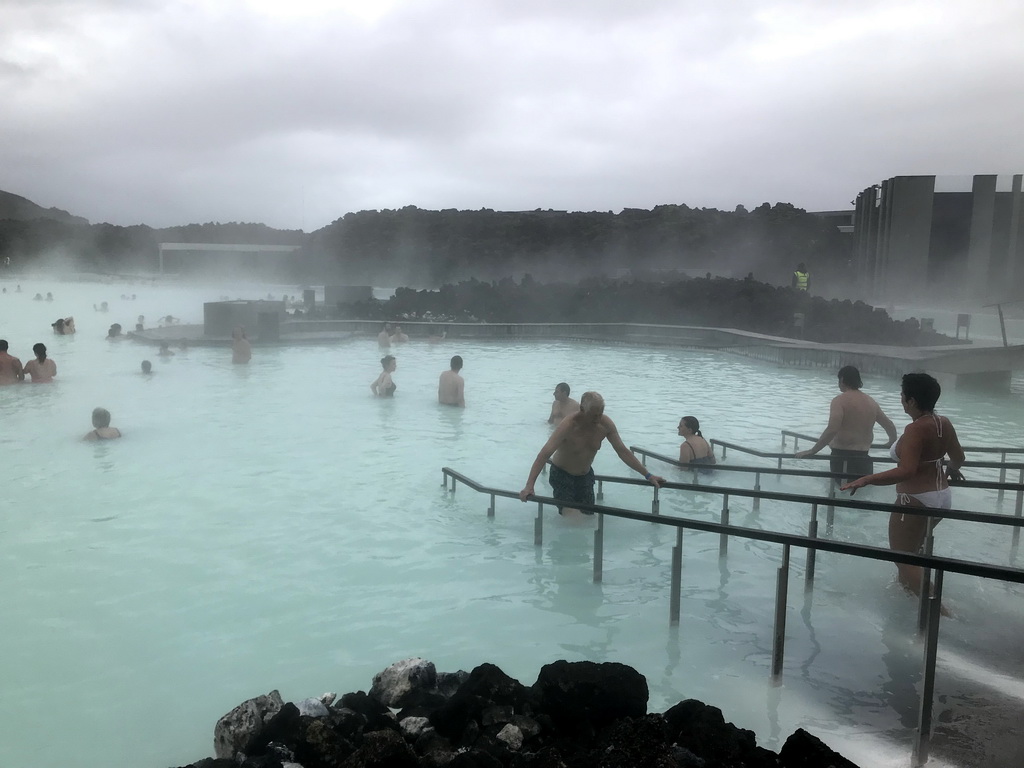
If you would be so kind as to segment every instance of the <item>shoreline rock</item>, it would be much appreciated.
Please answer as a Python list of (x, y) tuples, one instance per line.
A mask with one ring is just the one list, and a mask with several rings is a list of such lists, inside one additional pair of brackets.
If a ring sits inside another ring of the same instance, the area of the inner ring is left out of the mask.
[(662, 714), (647, 713), (648, 689), (645, 677), (625, 664), (557, 661), (543, 666), (534, 685), (525, 686), (492, 664), (482, 664), (470, 672), (438, 673), (431, 662), (416, 658), (397, 662), (375, 676), (369, 693), (325, 694), (295, 703), (283, 702), (277, 691), (245, 701), (218, 720), (214, 734), (214, 756), (182, 768), (491, 768), (825, 768), (858, 768), (801, 728), (789, 737), (779, 754), (757, 746), (754, 733), (726, 722), (721, 710), (695, 700), (683, 700)]

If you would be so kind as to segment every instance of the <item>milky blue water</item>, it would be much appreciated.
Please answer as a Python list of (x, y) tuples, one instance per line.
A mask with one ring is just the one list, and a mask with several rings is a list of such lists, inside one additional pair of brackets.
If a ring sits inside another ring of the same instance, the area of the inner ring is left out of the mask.
[[(672, 530), (608, 519), (603, 584), (592, 583), (592, 526), (561, 520), (549, 509), (543, 547), (533, 547), (534, 505), (499, 499), (495, 520), (486, 519), (487, 500), (461, 486), (453, 497), (442, 489), (440, 468), (448, 465), (487, 485), (518, 490), (544, 440), (554, 383), (601, 391), (626, 443), (676, 454), (678, 417), (698, 415), (706, 435), (777, 451), (782, 427), (819, 433), (835, 390), (834, 372), (782, 369), (715, 352), (558, 343), (411, 343), (397, 348), (396, 398), (382, 402), (369, 394), (382, 355), (371, 337), (323, 347), (256, 348), (249, 367), (231, 366), (229, 349), (194, 347), (165, 360), (137, 342), (104, 340), (110, 322), (132, 328), (138, 314), (201, 323), (203, 300), (265, 297), (267, 288), (228, 289), (24, 280), (22, 294), (0, 294), (0, 335), (25, 362), (35, 341), (45, 342), (58, 366), (57, 383), (0, 388), (3, 504), (0, 508), (0, 690), (0, 766), (179, 766), (211, 754), (215, 719), (245, 699), (278, 687), (286, 699), (368, 688), (373, 674), (402, 657), (423, 656), (443, 670), (468, 669), (488, 660), (530, 685), (542, 664), (561, 658), (627, 662), (648, 677), (653, 712), (692, 696), (708, 701), (775, 750), (796, 727), (805, 727), (864, 765), (905, 765), (916, 715), (921, 653), (913, 638), (915, 604), (893, 588), (891, 566), (822, 554), (814, 594), (805, 602), (801, 584), (803, 553), (794, 552), (784, 686), (768, 684), (778, 546), (734, 540), (723, 563), (713, 534), (686, 534), (681, 625), (670, 630), (668, 611)], [(957, 616), (942, 625), (936, 753), (1020, 704), (1022, 591), (995, 582), (949, 577), (945, 593)], [(940, 403), (966, 444), (1017, 445), (1024, 409), (1019, 398), (946, 392)], [(1007, 563), (1009, 533), (947, 521), (938, 530), (937, 553)], [(733, 523), (805, 533), (807, 509), (733, 499)], [(835, 536), (845, 540), (884, 545), (885, 515), (839, 511)], [(454, 353), (465, 357), (466, 410), (437, 406), (436, 379)], [(717, 520), (719, 496), (665, 492), (661, 512)], [(82, 443), (95, 406), (108, 407), (124, 440)], [(896, 380), (869, 379), (864, 386), (902, 426)], [(649, 510), (650, 490), (608, 486), (605, 503)], [(957, 491), (956, 506), (993, 511), (995, 492)], [(820, 480), (792, 479), (763, 486), (806, 493), (824, 491)], [(599, 473), (632, 475), (606, 447), (594, 466)], [(53, 337), (49, 323), (68, 314), (77, 318), (77, 336)], [(719, 472), (712, 483), (750, 487), (751, 477)], [(37, 291), (55, 293), (53, 304), (30, 300)], [(155, 363), (152, 378), (138, 372), (144, 357)], [(891, 499), (891, 489), (872, 489), (867, 498)], [(663, 475), (685, 481), (689, 476), (665, 467)]]

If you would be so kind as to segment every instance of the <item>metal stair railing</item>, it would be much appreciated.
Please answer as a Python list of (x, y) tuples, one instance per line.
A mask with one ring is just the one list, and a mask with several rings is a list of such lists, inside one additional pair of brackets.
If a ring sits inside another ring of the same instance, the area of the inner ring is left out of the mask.
[[(811, 498), (814, 509), (823, 499), (796, 495), (666, 482), (662, 488), (722, 493), (724, 497), (723, 520), (718, 523), (688, 518), (674, 517), (594, 504), (574, 503), (573, 507), (596, 514), (597, 526), (594, 535), (593, 580), (600, 583), (603, 574), (604, 515), (676, 528), (676, 542), (672, 552), (670, 603), (670, 625), (678, 625), (680, 614), (683, 530), (691, 530), (718, 533), (724, 541), (731, 536), (780, 544), (783, 548), (781, 563), (777, 571), (771, 674), (773, 681), (780, 685), (784, 655), (786, 611), (790, 564), (790, 549), (794, 547), (806, 549), (808, 568), (813, 568), (812, 553), (820, 551), (922, 567), (925, 572), (923, 583), (927, 586), (934, 571), (934, 585), (922, 590), (922, 606), (924, 653), (923, 681), (919, 705), (919, 719), (913, 754), (913, 765), (922, 767), (928, 759), (932, 729), (932, 712), (943, 577), (946, 572), (1024, 584), (1024, 570), (931, 555), (931, 524), (928, 528), (925, 554), (915, 554), (871, 546), (737, 526), (727, 522), (728, 495), (760, 496), (805, 503)], [(443, 467), (443, 487), (454, 495), (458, 482), (491, 497), (487, 515), (493, 519), (497, 497), (520, 500), (518, 492), (485, 486), (448, 467)], [(541, 547), (543, 541), (543, 506), (560, 506), (554, 498), (534, 495), (528, 498), (538, 504), (534, 525), (534, 544)], [(950, 517), (1019, 526), (1024, 521), (997, 515), (951, 511)], [(841, 506), (892, 509), (895, 505), (834, 500)], [(644, 479), (607, 478), (624, 484), (652, 486)], [(899, 507), (901, 512), (909, 514), (928, 514), (925, 508)], [(720, 558), (726, 555), (728, 547), (720, 546)], [(809, 587), (812, 581), (805, 572), (805, 584)], [(660, 489), (654, 487), (655, 497)]]

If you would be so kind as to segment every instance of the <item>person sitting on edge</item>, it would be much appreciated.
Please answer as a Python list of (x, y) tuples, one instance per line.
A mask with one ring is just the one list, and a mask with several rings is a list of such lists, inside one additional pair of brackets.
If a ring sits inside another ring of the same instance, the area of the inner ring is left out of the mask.
[(370, 386), (375, 397), (393, 397), (397, 385), (393, 382), (391, 374), (397, 369), (397, 363), (395, 357), (391, 355), (387, 355), (381, 359), (382, 372)]
[(239, 326), (235, 328), (233, 332), (232, 353), (232, 364), (247, 364), (251, 359), (251, 345), (245, 335), (244, 327)]
[(456, 355), (451, 358), (450, 365), (450, 370), (442, 372), (439, 377), (438, 396), (438, 402), (442, 404), (465, 408), (464, 391), (464, 379), (459, 373), (463, 366), (463, 361), (460, 355)]
[(408, 335), (403, 332), (400, 326), (395, 325), (394, 333), (390, 339), (392, 343), (404, 343), (409, 341)]
[(834, 474), (845, 474), (858, 477), (873, 474), (873, 463), (867, 455), (872, 443), (874, 423), (878, 423), (885, 431), (888, 437), (887, 448), (897, 440), (897, 432), (893, 423), (883, 412), (874, 399), (860, 391), (862, 380), (858, 369), (850, 364), (838, 370), (838, 386), (841, 393), (831, 401), (828, 424), (816, 443), (809, 449), (795, 453), (796, 459), (816, 454), (827, 445), (831, 446), (830, 471)]
[(170, 348), (169, 343), (165, 341), (160, 343), (158, 355), (162, 357), (167, 357), (176, 355)]
[(143, 360), (141, 364), (141, 370), (142, 374), (147, 375), (152, 375), (152, 365), (151, 361), (147, 360)]
[(592, 463), (604, 440), (607, 439), (622, 462), (659, 488), (664, 479), (649, 472), (624, 444), (613, 421), (604, 414), (604, 399), (598, 392), (589, 391), (582, 395), (578, 412), (562, 420), (538, 454), (532, 466), (525, 486), (518, 495), (523, 503), (535, 494), (535, 482), (550, 457), (553, 462), (548, 474), (555, 500), (568, 503), (559, 505), (559, 513), (563, 515), (566, 508), (572, 510), (571, 504), (594, 504), (594, 487), (595, 479)]
[(30, 376), (32, 383), (47, 383), (52, 382), (57, 373), (57, 369), (53, 360), (47, 358), (47, 353), (45, 345), (41, 343), (38, 343), (33, 346), (33, 351), (37, 358), (28, 362), (24, 367), (24, 373)]
[(548, 421), (549, 424), (559, 423), (565, 418), (579, 411), (579, 403), (570, 397), (570, 388), (567, 383), (563, 382), (556, 385), (553, 395), (554, 399)]
[(388, 348), (391, 344), (391, 337), (392, 329), (390, 323), (385, 323), (377, 338), (378, 344), (381, 348)]
[(20, 360), (8, 353), (9, 344), (6, 340), (0, 338), (0, 385), (15, 384), (24, 381), (24, 371)]
[(701, 433), (698, 418), (691, 416), (685, 416), (680, 420), (677, 430), (677, 434), (685, 439), (680, 446), (679, 462), (683, 464), (696, 465), (716, 465), (716, 458), (713, 450)]
[(110, 412), (103, 408), (98, 408), (93, 409), (92, 416), (92, 421), (94, 429), (85, 435), (83, 439), (89, 441), (112, 439), (121, 438), (122, 435), (119, 429), (110, 426), (111, 416)]

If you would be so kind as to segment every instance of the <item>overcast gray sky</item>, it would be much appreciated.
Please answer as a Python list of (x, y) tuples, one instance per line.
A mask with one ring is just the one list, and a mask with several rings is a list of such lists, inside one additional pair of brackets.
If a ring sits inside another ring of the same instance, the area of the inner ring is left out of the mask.
[(846, 208), (862, 188), (893, 175), (1024, 172), (1023, 3), (1012, 0), (814, 0), (793, 2), (644, 0), (0, 0), (0, 188), (98, 221), (159, 226), (208, 221), (261, 221), (275, 227), (317, 229), (349, 211), (417, 205), (424, 208), (616, 210), (670, 203), (722, 208), (782, 201), (812, 210)]

